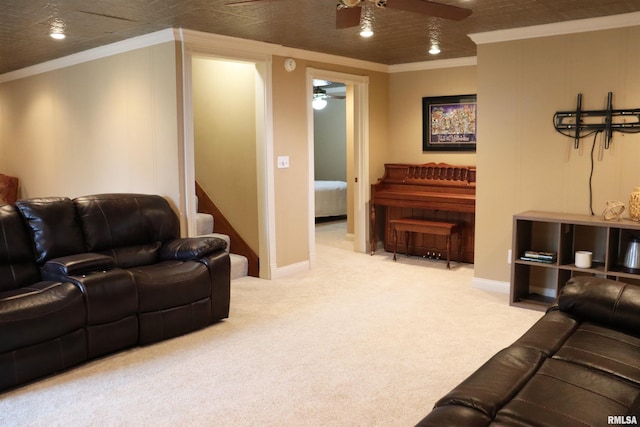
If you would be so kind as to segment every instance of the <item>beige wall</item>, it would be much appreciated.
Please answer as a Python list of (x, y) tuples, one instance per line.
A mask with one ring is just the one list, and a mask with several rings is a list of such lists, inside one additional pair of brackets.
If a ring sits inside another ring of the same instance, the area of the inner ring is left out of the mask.
[[(177, 43), (170, 42), (103, 58), (0, 84), (0, 146), (3, 172), (21, 177), (24, 197), (60, 195), (73, 197), (85, 194), (115, 191), (157, 193), (168, 197), (182, 213), (186, 207), (179, 205), (184, 186), (181, 155), (181, 77), (177, 71), (180, 56)], [(385, 159), (388, 124), (388, 74), (355, 68), (298, 59), (298, 67), (290, 74), (283, 69), (283, 57), (274, 56), (272, 69), (274, 157), (287, 154), (290, 158), (290, 169), (274, 169), (276, 232), (275, 236), (277, 267), (284, 267), (309, 260), (308, 231), (308, 169), (306, 67), (369, 76), (370, 146), (370, 177), (380, 176)]]
[(309, 215), (307, 203), (308, 197), (308, 174), (307, 135), (306, 76), (300, 60), (295, 71), (287, 72), (284, 68), (284, 57), (273, 57), (273, 152), (275, 160), (279, 156), (289, 156), (290, 168), (274, 169), (276, 252), (277, 268), (309, 260), (307, 227)]
[(377, 177), (383, 171), (384, 155), (386, 149), (388, 130), (388, 74), (343, 66), (312, 61), (296, 58), (297, 66), (293, 72), (286, 72), (283, 65), (285, 57), (273, 56), (273, 116), (274, 138), (274, 157), (285, 155), (290, 156), (290, 169), (275, 169), (274, 182), (275, 186), (276, 246), (277, 266), (281, 267), (309, 260), (308, 221), (312, 213), (308, 212), (308, 137), (306, 79), (306, 68), (311, 68), (369, 77), (369, 112), (370, 116), (369, 137), (370, 157), (370, 177)]
[(70, 197), (103, 192), (136, 192), (161, 194), (172, 200), (176, 207), (179, 202), (180, 188), (176, 60), (175, 43), (170, 42), (3, 83), (0, 87), (0, 143), (4, 173), (20, 177), (23, 198), (47, 196), (66, 196)]
[(195, 167), (196, 179), (221, 211), (255, 253), (259, 253), (256, 141), (256, 94), (255, 82), (256, 73), (255, 64), (200, 58), (194, 58), (192, 63), (193, 77), (194, 141)]
[[(507, 251), (511, 247), (512, 215), (530, 209), (589, 214), (588, 180), (590, 169), (590, 154), (593, 138), (583, 140), (580, 150), (573, 150), (572, 140), (557, 133), (552, 127), (552, 117), (556, 111), (575, 109), (577, 93), (583, 93), (583, 109), (605, 109), (608, 91), (614, 92), (614, 108), (640, 108), (640, 50), (636, 47), (640, 36), (639, 27), (480, 45), (478, 49), (478, 68), (479, 140), (477, 155), (478, 179), (476, 220), (475, 277), (506, 282), (510, 280), (510, 267), (507, 263)], [(601, 152), (601, 137), (597, 140), (593, 192), (593, 209), (600, 216), (607, 200), (622, 200), (626, 205), (631, 190), (640, 184), (640, 135), (623, 135), (615, 132), (611, 149)]]
[[(422, 152), (422, 98), (427, 97), (453, 95), (476, 94), (477, 88), (476, 66), (465, 66), (431, 70), (394, 73), (390, 75), (389, 104), (389, 130), (388, 153), (386, 157), (386, 162), (393, 163), (417, 163), (442, 162), (457, 165), (476, 165), (476, 155), (472, 152)], [(484, 140), (478, 139), (478, 145), (482, 144)], [(479, 115), (483, 114), (480, 106)]]
[[(614, 107), (640, 107), (640, 55), (633, 41), (640, 39), (640, 27), (482, 45), (478, 46), (478, 66), (389, 74), (299, 59), (295, 72), (285, 72), (282, 57), (273, 57), (273, 94), (274, 156), (289, 155), (291, 167), (287, 169), (274, 169), (277, 268), (308, 260), (308, 171), (306, 67), (369, 76), (369, 173), (372, 183), (383, 174), (384, 162), (441, 162), (478, 165), (478, 181), (475, 277), (508, 282), (510, 270), (505, 258), (511, 243), (511, 215), (527, 209), (588, 213), (588, 181), (591, 140), (584, 141), (581, 150), (572, 150), (572, 141), (554, 132), (551, 123), (554, 111), (574, 108), (577, 92), (583, 93), (585, 109), (603, 109), (608, 91), (614, 92)], [(24, 197), (59, 195), (73, 196), (109, 191), (153, 192), (167, 196), (177, 204), (182, 190), (180, 164), (180, 94), (177, 85), (175, 43), (165, 43), (1, 84), (0, 88), (0, 165), (2, 172), (21, 177)], [(423, 154), (421, 150), (421, 97), (478, 92), (479, 114), (478, 154), (464, 153)], [(614, 135), (613, 147), (596, 160), (594, 179), (594, 209), (598, 214), (608, 199), (626, 200), (632, 188), (639, 185), (640, 135)]]

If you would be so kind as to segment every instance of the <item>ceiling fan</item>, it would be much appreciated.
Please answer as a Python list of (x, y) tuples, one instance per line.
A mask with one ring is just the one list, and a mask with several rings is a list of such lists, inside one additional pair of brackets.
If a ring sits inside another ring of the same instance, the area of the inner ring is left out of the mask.
[[(391, 8), (408, 12), (418, 13), (430, 16), (452, 20), (461, 20), (471, 15), (472, 10), (455, 6), (434, 2), (427, 0), (337, 0), (336, 15), (336, 28), (340, 29), (345, 28), (358, 26), (360, 23), (362, 10), (365, 3), (369, 2), (380, 8)], [(278, 1), (280, 0), (237, 0), (228, 2), (227, 5), (233, 6), (244, 5), (254, 3)]]
[(314, 99), (317, 98), (323, 98), (344, 99), (347, 97), (343, 95), (338, 95), (327, 93), (328, 92), (320, 87), (314, 87), (313, 94)]
[(331, 98), (334, 99), (345, 99), (347, 95), (339, 95), (331, 93), (327, 93), (323, 86), (329, 86), (330, 83), (322, 80), (318, 80), (314, 79), (312, 105), (314, 109), (319, 110), (323, 109), (327, 104), (327, 99)]

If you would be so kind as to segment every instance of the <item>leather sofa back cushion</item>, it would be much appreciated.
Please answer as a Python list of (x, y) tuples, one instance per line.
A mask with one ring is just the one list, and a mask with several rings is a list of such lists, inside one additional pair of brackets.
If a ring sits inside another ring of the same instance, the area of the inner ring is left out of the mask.
[(585, 276), (578, 276), (569, 280), (561, 290), (558, 301), (558, 305), (561, 310), (581, 319), (598, 323), (629, 333), (636, 336), (640, 336), (640, 286), (593, 277)]
[(75, 206), (69, 198), (59, 197), (49, 197), (47, 198), (39, 198), (17, 201), (16, 206), (26, 221), (31, 233), (35, 246), (37, 263), (42, 264), (51, 259), (85, 252), (85, 247), (82, 232), (78, 222)]
[(77, 208), (88, 251), (105, 253), (113, 249), (136, 246), (154, 245), (158, 242), (162, 242), (179, 237), (179, 225), (178, 218), (164, 198), (156, 195), (128, 194), (102, 194), (81, 197), (74, 200)]
[(19, 214), (14, 206), (10, 205), (2, 205), (0, 208), (0, 291), (11, 290), (39, 281), (40, 277), (39, 271), (34, 259), (31, 240)]

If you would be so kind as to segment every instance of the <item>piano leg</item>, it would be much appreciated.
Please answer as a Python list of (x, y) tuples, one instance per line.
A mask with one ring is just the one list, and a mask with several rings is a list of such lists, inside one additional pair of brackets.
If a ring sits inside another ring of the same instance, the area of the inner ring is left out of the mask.
[(372, 202), (370, 208), (370, 247), (371, 255), (373, 256), (375, 252), (375, 206)]
[(409, 231), (405, 231), (405, 250), (406, 256), (408, 259), (409, 255), (409, 242), (411, 235)]
[(394, 227), (392, 234), (393, 236), (394, 250), (393, 257), (393, 261), (397, 261), (396, 253), (397, 251), (397, 231)]

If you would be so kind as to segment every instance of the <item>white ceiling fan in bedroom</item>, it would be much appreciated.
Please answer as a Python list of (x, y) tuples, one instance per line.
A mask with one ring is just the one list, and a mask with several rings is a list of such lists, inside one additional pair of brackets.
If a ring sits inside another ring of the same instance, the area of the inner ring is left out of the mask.
[(344, 95), (344, 85), (330, 82), (325, 80), (313, 79), (313, 92), (312, 107), (316, 110), (321, 110), (326, 107), (329, 99), (345, 99), (347, 95)]

